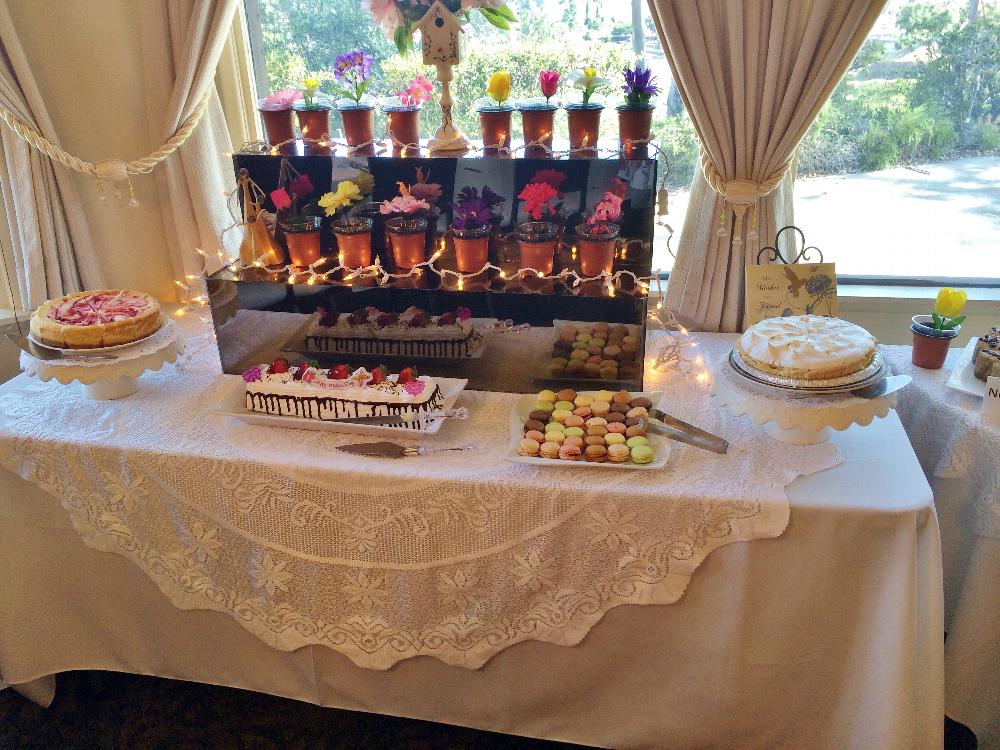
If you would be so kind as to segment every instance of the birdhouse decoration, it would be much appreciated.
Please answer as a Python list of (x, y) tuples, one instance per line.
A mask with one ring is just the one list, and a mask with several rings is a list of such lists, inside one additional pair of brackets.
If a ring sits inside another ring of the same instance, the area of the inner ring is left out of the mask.
[(458, 19), (439, 0), (435, 1), (417, 25), (422, 35), (423, 65), (458, 65), (461, 61), (460, 39), (464, 32)]

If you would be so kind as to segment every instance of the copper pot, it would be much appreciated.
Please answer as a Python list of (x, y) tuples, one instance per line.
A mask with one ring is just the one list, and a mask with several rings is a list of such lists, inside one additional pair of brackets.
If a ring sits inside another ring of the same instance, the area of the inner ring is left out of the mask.
[[(312, 109), (295, 109), (301, 134), (303, 139), (310, 139), (318, 141), (329, 141), (329, 122), (330, 108), (325, 106)], [(304, 149), (306, 155), (328, 155), (332, 152), (330, 146), (306, 142)]]
[(490, 228), (482, 228), (471, 230), (454, 230), (454, 240), (456, 263), (457, 270), (462, 273), (476, 273), (482, 270), (489, 260)]
[(264, 128), (267, 143), (272, 146), (284, 143), (279, 149), (279, 153), (293, 153), (295, 148), (295, 132), (291, 108), (275, 109), (259, 108)]
[(385, 109), (390, 137), (393, 142), (393, 156), (418, 156), (420, 149), (420, 114), (421, 110), (419, 106), (402, 106), (386, 107)]
[[(521, 111), (525, 145), (525, 156), (532, 158), (542, 158), (551, 156), (551, 151), (553, 142), (555, 107), (550, 105), (544, 107), (524, 108)], [(540, 144), (534, 146), (526, 145), (533, 143)]]
[(508, 108), (500, 108), (496, 109), (481, 109), (479, 112), (483, 145), (486, 153), (497, 153), (503, 149), (509, 150), (511, 142), (511, 128), (512, 110)]
[(373, 156), (376, 152), (374, 143), (375, 121), (374, 114), (375, 106), (360, 104), (355, 106), (346, 106), (338, 109), (343, 121), (345, 138), (349, 146), (348, 155), (362, 155)]
[(299, 267), (306, 267), (321, 260), (320, 230), (321, 226), (321, 217), (306, 217), (295, 219), (290, 219), (282, 222), (281, 227), (284, 232), (291, 265)]
[(615, 258), (616, 242), (620, 229), (618, 225), (610, 222), (602, 222), (594, 227), (590, 227), (584, 224), (577, 227), (577, 244), (581, 266), (581, 271), (584, 276), (595, 277), (604, 273), (611, 274)]
[(559, 229), (558, 225), (550, 222), (526, 222), (518, 226), (516, 237), (520, 251), (520, 265), (522, 269), (532, 269), (545, 275), (552, 274), (554, 267), (554, 260)]
[(604, 109), (603, 105), (595, 104), (582, 105), (578, 104), (566, 105), (568, 121), (570, 146), (571, 150), (580, 153), (574, 155), (587, 158), (596, 154), (599, 137), (601, 114)]
[(386, 229), (396, 268), (398, 272), (406, 272), (426, 261), (425, 239), (428, 223), (426, 219), (414, 217), (397, 217), (386, 222)]
[(352, 269), (362, 268), (372, 265), (372, 234), (373, 220), (368, 218), (354, 217), (341, 219), (333, 224), (332, 229), (336, 237), (340, 259), (340, 265)]
[(654, 107), (633, 107), (623, 106), (618, 108), (619, 128), (619, 141), (622, 155), (627, 158), (646, 158), (649, 152), (648, 145), (650, 138)]
[(958, 334), (958, 330), (950, 330), (937, 332), (941, 335), (929, 335), (920, 331), (917, 326), (921, 324), (915, 322), (911, 327), (913, 334), (913, 344), (911, 360), (914, 365), (926, 369), (941, 369), (944, 364), (952, 341)]

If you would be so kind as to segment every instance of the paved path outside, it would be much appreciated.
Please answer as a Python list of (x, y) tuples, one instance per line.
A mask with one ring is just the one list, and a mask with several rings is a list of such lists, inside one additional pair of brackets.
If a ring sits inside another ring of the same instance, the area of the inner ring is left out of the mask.
[[(807, 241), (823, 250), (826, 259), (837, 263), (838, 274), (896, 276), (1000, 277), (1000, 157), (988, 156), (917, 165), (928, 174), (900, 167), (875, 172), (824, 177), (802, 178), (796, 181), (795, 222), (804, 231)], [(671, 214), (667, 219), (677, 232), (673, 242), (675, 250), (687, 205), (687, 192), (671, 194)], [(662, 236), (655, 244), (654, 265), (665, 269), (672, 265)]]

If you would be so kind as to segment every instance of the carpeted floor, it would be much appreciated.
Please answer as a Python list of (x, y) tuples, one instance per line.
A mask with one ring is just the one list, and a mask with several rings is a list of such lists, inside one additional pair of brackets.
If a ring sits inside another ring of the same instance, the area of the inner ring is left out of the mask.
[[(59, 675), (55, 701), (49, 709), (42, 709), (11, 690), (0, 691), (0, 750), (387, 750), (391, 749), (412, 750), (569, 750), (580, 746), (525, 739), (439, 724), (317, 707), (310, 704), (235, 689), (106, 672), (74, 672)], [(976, 750), (975, 737), (965, 727), (945, 719), (945, 750)]]

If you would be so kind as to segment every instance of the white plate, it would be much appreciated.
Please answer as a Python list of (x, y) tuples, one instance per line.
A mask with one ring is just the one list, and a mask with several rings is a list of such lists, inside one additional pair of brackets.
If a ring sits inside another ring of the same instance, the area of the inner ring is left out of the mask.
[[(212, 409), (213, 413), (238, 419), (248, 424), (266, 426), (352, 434), (405, 437), (423, 436), (436, 434), (446, 420), (441, 418), (425, 421), (415, 421), (409, 426), (399, 426), (328, 421), (290, 416), (273, 415), (248, 410), (245, 405), (245, 384), (241, 376), (229, 375), (224, 376), (228, 383), (224, 394), (216, 408)], [(458, 396), (469, 382), (465, 379), (435, 378), (444, 396), (443, 410), (452, 408)]]
[(143, 342), (160, 332), (168, 320), (166, 316), (161, 313), (160, 320), (160, 324), (157, 330), (147, 336), (132, 342), (112, 346), (91, 348), (58, 348), (35, 340), (30, 332), (27, 334), (26, 338), (41, 347), (58, 351), (64, 354), (73, 355), (80, 355), (90, 353), (99, 353), (119, 350), (134, 346)]
[(734, 347), (728, 358), (730, 365), (737, 375), (756, 384), (781, 391), (786, 394), (813, 395), (823, 395), (844, 393), (872, 385), (888, 375), (888, 370), (880, 351), (876, 353), (871, 363), (860, 372), (837, 378), (819, 381), (780, 377), (761, 371), (744, 362), (739, 350)]
[[(521, 464), (559, 468), (589, 467), (605, 469), (646, 470), (656, 470), (665, 466), (669, 457), (671, 448), (669, 439), (652, 432), (648, 433), (647, 438), (654, 453), (653, 462), (646, 464), (597, 462), (571, 461), (518, 455), (517, 448), (524, 435), (523, 425), (537, 400), (537, 395), (525, 395), (520, 397), (511, 413), (510, 422), (511, 443), (503, 457), (508, 461)], [(657, 392), (633, 392), (635, 397), (644, 396), (651, 401), (654, 408), (658, 406), (662, 394)], [(595, 391), (578, 391), (578, 394), (592, 395)]]
[(973, 337), (962, 352), (958, 361), (945, 385), (952, 389), (978, 397), (985, 398), (987, 383), (978, 379), (974, 375), (974, 367), (972, 361), (972, 356), (978, 337)]

